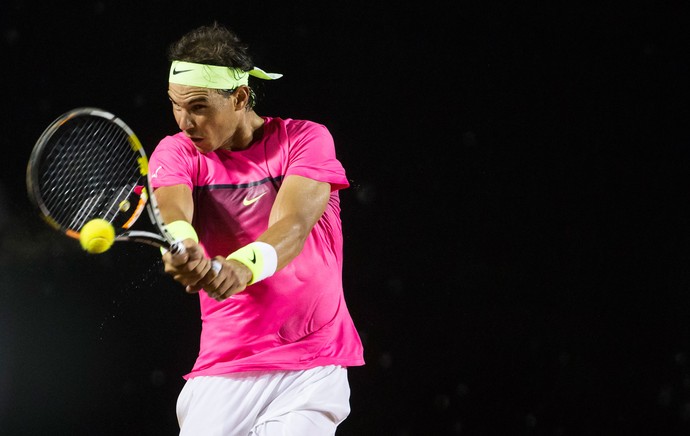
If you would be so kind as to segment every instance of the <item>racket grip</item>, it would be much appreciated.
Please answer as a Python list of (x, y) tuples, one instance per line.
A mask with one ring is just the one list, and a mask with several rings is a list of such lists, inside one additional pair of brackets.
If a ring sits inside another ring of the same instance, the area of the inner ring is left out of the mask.
[(182, 241), (178, 241), (172, 244), (171, 243), (169, 250), (173, 256), (178, 256), (176, 255), (184, 254), (186, 251)]
[[(169, 250), (173, 256), (177, 256), (185, 253), (186, 251), (182, 241), (178, 241), (172, 244), (171, 243)], [(223, 264), (216, 260), (212, 260), (212, 269), (215, 275), (217, 276), (221, 269)]]
[[(173, 256), (184, 254), (186, 251), (182, 241), (177, 241), (171, 245), (169, 250)], [(222, 265), (218, 260), (212, 260), (212, 269), (216, 275), (221, 271)]]

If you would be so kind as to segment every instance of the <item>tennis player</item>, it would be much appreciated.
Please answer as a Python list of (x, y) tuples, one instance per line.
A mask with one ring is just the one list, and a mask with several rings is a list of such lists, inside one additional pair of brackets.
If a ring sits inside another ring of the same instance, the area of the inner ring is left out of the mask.
[[(169, 97), (180, 132), (162, 139), (150, 157), (150, 173), (161, 213), (173, 236), (184, 241), (188, 253), (174, 259), (169, 252), (162, 255), (166, 270), (191, 293), (198, 293), (202, 325), (199, 354), (178, 399), (177, 413), (181, 436), (243, 435), (332, 435), (350, 412), (347, 367), (363, 365), (363, 347), (345, 302), (342, 282), (343, 242), (338, 191), (349, 186), (344, 169), (336, 157), (333, 138), (325, 126), (311, 121), (257, 115), (255, 111), (256, 97), (248, 80), (276, 80), (280, 75), (265, 72), (254, 65), (243, 42), (230, 30), (215, 23), (191, 31), (170, 47)], [(212, 268), (214, 258), (220, 268)]]

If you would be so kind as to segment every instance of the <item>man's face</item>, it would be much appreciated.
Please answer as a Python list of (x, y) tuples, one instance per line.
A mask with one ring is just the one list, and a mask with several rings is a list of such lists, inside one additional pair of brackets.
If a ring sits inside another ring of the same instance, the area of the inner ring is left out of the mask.
[(213, 89), (169, 83), (168, 94), (172, 103), (173, 113), (179, 127), (194, 143), (197, 149), (202, 152), (210, 152), (221, 148), (230, 149), (243, 109), (237, 109), (235, 103), (235, 96), (226, 97)]

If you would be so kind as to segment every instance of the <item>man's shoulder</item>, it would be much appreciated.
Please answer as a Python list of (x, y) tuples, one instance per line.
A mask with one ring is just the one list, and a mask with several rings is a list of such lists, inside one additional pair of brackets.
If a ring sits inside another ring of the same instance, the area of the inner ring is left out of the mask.
[(187, 146), (191, 144), (193, 145), (183, 132), (176, 132), (178, 133), (168, 135), (164, 137), (160, 140), (159, 145), (165, 145), (174, 144), (180, 146)]
[(307, 129), (326, 129), (325, 125), (312, 120), (291, 118), (271, 117), (265, 117), (269, 125), (279, 126), (288, 131), (299, 131)]
[(176, 154), (196, 154), (196, 150), (193, 143), (185, 136), (183, 132), (179, 132), (179, 133), (168, 135), (162, 138), (154, 149), (152, 154), (155, 155), (175, 153)]

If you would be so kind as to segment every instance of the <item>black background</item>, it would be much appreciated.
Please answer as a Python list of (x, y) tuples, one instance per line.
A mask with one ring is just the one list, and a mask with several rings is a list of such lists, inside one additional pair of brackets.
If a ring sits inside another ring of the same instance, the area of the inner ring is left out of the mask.
[(176, 131), (166, 95), (168, 44), (192, 28), (216, 20), (234, 29), (250, 46), (257, 66), (286, 76), (262, 86), (258, 114), (315, 120), (329, 126), (353, 187), (342, 192), (346, 298), (365, 345), (366, 366), (350, 369), (352, 414), (338, 429), (338, 435), (677, 435), (690, 433), (690, 294), (688, 214), (688, 69), (687, 18), (671, 2), (599, 2), (595, 5), (498, 1), (397, 3), (303, 2), (72, 1), (47, 3), (7, 0), (1, 4), (0, 86), (2, 161), (0, 180), (0, 435), (175, 435), (177, 430), (173, 405), (197, 353), (198, 303), (164, 274), (155, 249), (118, 243), (104, 255), (89, 255), (42, 223), (26, 199), (25, 169), (34, 142), (50, 121), (74, 106), (98, 106), (120, 115), (137, 133), (150, 152), (161, 136)]

